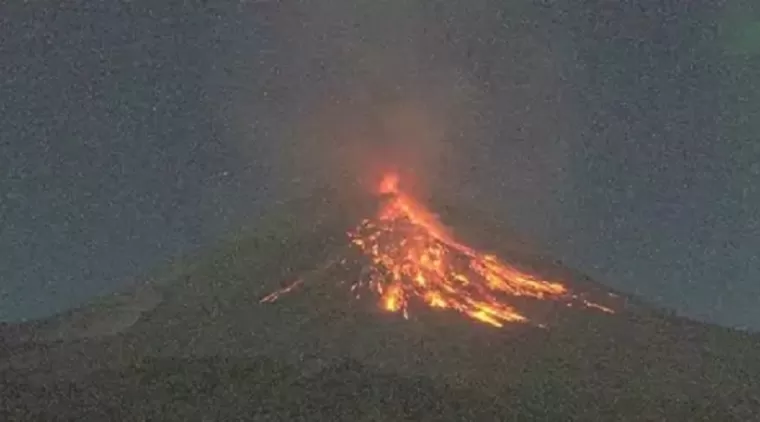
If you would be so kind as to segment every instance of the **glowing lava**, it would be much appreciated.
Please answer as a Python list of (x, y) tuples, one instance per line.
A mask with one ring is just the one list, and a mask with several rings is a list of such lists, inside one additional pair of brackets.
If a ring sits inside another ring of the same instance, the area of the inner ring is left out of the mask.
[[(509, 296), (541, 300), (554, 300), (611, 313), (612, 309), (577, 298), (562, 284), (540, 279), (503, 262), (493, 255), (481, 253), (455, 240), (453, 236), (430, 211), (412, 197), (399, 189), (398, 178), (394, 173), (384, 177), (377, 190), (386, 200), (375, 217), (366, 219), (347, 234), (351, 243), (364, 258), (358, 278), (351, 289), (367, 288), (380, 296), (380, 307), (391, 312), (400, 312), (408, 318), (410, 303), (421, 302), (432, 308), (453, 310), (479, 321), (498, 327), (506, 323), (529, 322), (528, 318), (507, 302)], [(300, 279), (293, 284), (264, 298), (262, 302), (271, 302), (304, 281)]]

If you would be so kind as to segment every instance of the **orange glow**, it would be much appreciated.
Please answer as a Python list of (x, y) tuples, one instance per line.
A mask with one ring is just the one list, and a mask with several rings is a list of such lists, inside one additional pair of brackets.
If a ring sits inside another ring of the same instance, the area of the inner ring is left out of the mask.
[(420, 300), (433, 308), (455, 310), (477, 320), (495, 326), (501, 326), (506, 322), (522, 322), (528, 319), (501, 299), (500, 295), (526, 296), (538, 299), (563, 296), (568, 292), (562, 285), (537, 279), (499, 261), (496, 257), (482, 254), (456, 241), (436, 217), (421, 204), (398, 189), (398, 177), (389, 174), (381, 181), (380, 192), (394, 195), (380, 211), (377, 218), (366, 220), (348, 235), (352, 241), (372, 262), (367, 280), (360, 281), (381, 296), (381, 306), (390, 312), (405, 311), (412, 300)]
[[(406, 318), (411, 303), (418, 302), (433, 308), (455, 311), (477, 321), (500, 328), (507, 323), (528, 323), (530, 319), (508, 302), (508, 297), (561, 301), (604, 312), (614, 312), (608, 308), (576, 297), (562, 284), (542, 279), (506, 263), (495, 256), (482, 253), (457, 241), (447, 228), (422, 204), (399, 188), (399, 177), (393, 173), (383, 177), (376, 190), (388, 198), (375, 217), (366, 219), (348, 233), (349, 241), (361, 254), (363, 262), (359, 277), (351, 289), (366, 288), (379, 296), (379, 307), (390, 312), (401, 312)], [(281, 293), (292, 290), (295, 285), (284, 288)], [(264, 299), (271, 299), (278, 297), (273, 294)]]
[(378, 190), (379, 194), (394, 194), (398, 193), (399, 189), (398, 185), (399, 183), (399, 178), (397, 174), (393, 173), (388, 173), (383, 176), (379, 185)]

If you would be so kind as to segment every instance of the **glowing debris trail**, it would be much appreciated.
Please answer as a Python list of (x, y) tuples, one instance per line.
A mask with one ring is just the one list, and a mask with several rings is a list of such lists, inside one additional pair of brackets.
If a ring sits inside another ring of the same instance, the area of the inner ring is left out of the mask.
[(279, 299), (283, 295), (288, 293), (294, 290), (305, 281), (302, 279), (298, 279), (284, 288), (274, 292), (268, 295), (261, 299), (260, 303), (272, 303)]
[[(410, 302), (419, 301), (432, 308), (454, 310), (475, 320), (498, 327), (508, 323), (528, 323), (529, 319), (504, 300), (509, 296), (574, 303), (604, 312), (613, 312), (608, 308), (575, 297), (561, 284), (540, 279), (503, 262), (493, 255), (483, 254), (457, 241), (432, 213), (412, 197), (398, 189), (398, 177), (389, 174), (380, 184), (379, 191), (387, 200), (376, 217), (365, 220), (348, 233), (349, 240), (365, 259), (352, 290), (362, 287), (375, 292), (380, 298), (380, 307), (391, 312), (400, 312), (408, 316)], [(303, 283), (302, 279), (264, 298), (261, 302), (271, 302)], [(335, 262), (346, 263), (346, 258)], [(324, 270), (335, 265), (331, 263)]]

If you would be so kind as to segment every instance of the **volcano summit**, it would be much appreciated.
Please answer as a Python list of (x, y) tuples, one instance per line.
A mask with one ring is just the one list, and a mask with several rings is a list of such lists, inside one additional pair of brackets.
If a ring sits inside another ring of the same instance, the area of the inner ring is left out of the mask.
[[(542, 280), (525, 271), (503, 262), (495, 255), (482, 253), (456, 240), (453, 234), (419, 201), (399, 188), (398, 176), (390, 172), (381, 181), (378, 192), (385, 197), (376, 216), (363, 219), (359, 225), (347, 233), (350, 243), (359, 253), (359, 259), (350, 255), (334, 257), (319, 273), (326, 272), (339, 265), (345, 270), (343, 274), (335, 274), (339, 279), (354, 278), (351, 290), (367, 289), (380, 295), (382, 309), (393, 312), (402, 312), (405, 318), (409, 317), (408, 309), (414, 299), (433, 308), (454, 310), (471, 318), (499, 328), (506, 323), (528, 323), (532, 322), (505, 299), (511, 297), (560, 301), (569, 306), (578, 305), (608, 313), (615, 313), (611, 308), (591, 302), (571, 292), (563, 284)], [(293, 283), (265, 297), (261, 302), (273, 302), (305, 281), (302, 277)]]

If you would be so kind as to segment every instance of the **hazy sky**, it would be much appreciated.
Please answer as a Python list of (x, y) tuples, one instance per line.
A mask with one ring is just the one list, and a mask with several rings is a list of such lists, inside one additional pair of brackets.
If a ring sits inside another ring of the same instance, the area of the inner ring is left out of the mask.
[(725, 16), (747, 16), (690, 1), (662, 10), (659, 1), (620, 2), (388, 1), (134, 2), (34, 2), (0, 9), (0, 140), (1, 144), (0, 227), (0, 320), (45, 315), (116, 288), (171, 256), (206, 245), (241, 220), (314, 181), (329, 180), (336, 168), (349, 173), (356, 168), (332, 165), (360, 155), (368, 146), (400, 150), (407, 166), (420, 166), (438, 188), (456, 191), (499, 211), (519, 232), (543, 242), (552, 253), (604, 282), (698, 317), (725, 323), (760, 327), (760, 245), (757, 130), (757, 99), (750, 88), (758, 82), (758, 57), (726, 46), (739, 39), (718, 25)]
[[(263, 165), (239, 160), (237, 151), (224, 142), (225, 122), (213, 101), (214, 66), (241, 30), (226, 32), (222, 17), (211, 9), (174, 2), (42, 2), (9, 2), (0, 13), (0, 92), (2, 154), (0, 167), (5, 173), (0, 186), (0, 252), (4, 258), (0, 271), (0, 320), (45, 314), (123, 285), (171, 256), (209, 242), (236, 215), (255, 211), (257, 199), (266, 199)], [(255, 48), (266, 47), (266, 39), (259, 38)], [(231, 25), (240, 29), (242, 23), (231, 20)]]

